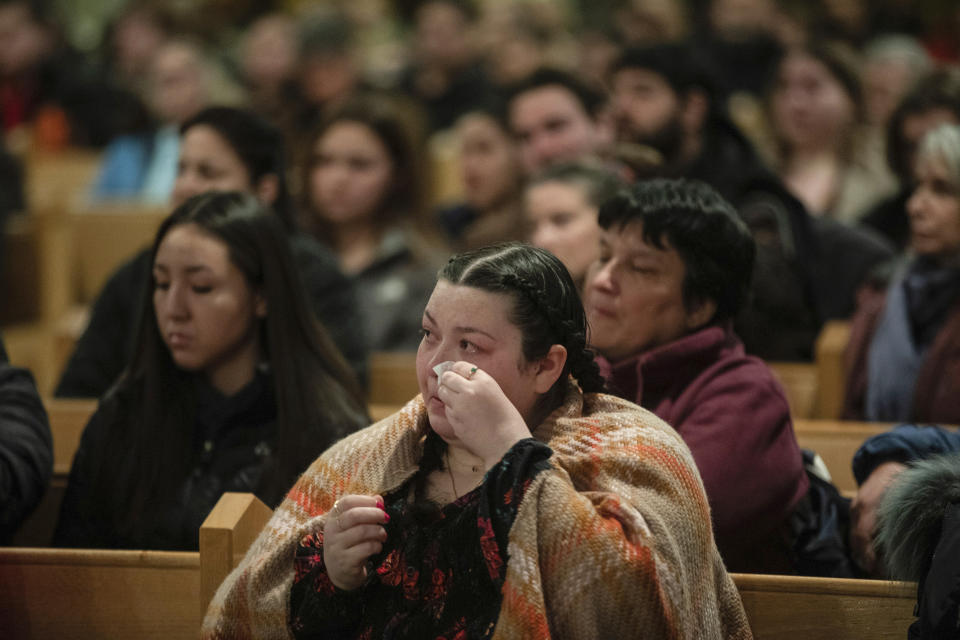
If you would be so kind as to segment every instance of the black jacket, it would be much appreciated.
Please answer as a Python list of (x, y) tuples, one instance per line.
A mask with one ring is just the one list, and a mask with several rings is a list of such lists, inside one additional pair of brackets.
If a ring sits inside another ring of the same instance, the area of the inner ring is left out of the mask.
[[(259, 372), (249, 385), (231, 397), (225, 397), (197, 376), (196, 383), (197, 410), (189, 471), (184, 479), (172, 478), (165, 480), (161, 499), (150, 507), (141, 531), (122, 531), (111, 523), (111, 515), (121, 508), (109, 495), (94, 496), (97, 474), (108, 467), (118, 483), (129, 482), (131, 475), (139, 472), (127, 459), (107, 460), (106, 439), (117, 422), (124, 423), (136, 403), (131, 393), (116, 389), (107, 395), (85, 429), (73, 463), (54, 538), (54, 545), (68, 547), (197, 550), (200, 526), (224, 491), (253, 492), (269, 506), (275, 507), (303, 469), (286, 469), (279, 483), (267, 482), (273, 472), (277, 419), (272, 376)], [(317, 450), (309, 453), (315, 457), (325, 448), (329, 437), (321, 425), (315, 425)]]
[[(910, 640), (954, 640), (960, 637), (960, 454), (947, 453), (915, 460), (893, 482), (882, 499), (878, 510), (876, 530), (876, 543), (891, 576), (896, 579), (918, 581), (917, 621), (912, 624), (907, 635)], [(940, 443), (913, 443), (928, 451), (943, 450)]]
[(812, 360), (815, 339), (824, 321), (852, 314), (857, 289), (873, 267), (893, 257), (893, 249), (870, 232), (815, 219), (809, 215), (800, 201), (788, 192), (778, 177), (764, 165), (745, 137), (727, 119), (716, 117), (705, 131), (703, 152), (691, 165), (682, 171), (684, 177), (699, 179), (711, 185), (737, 208), (757, 242), (757, 256), (753, 276), (751, 299), (737, 318), (736, 329), (748, 352), (768, 360)]
[(5, 543), (40, 501), (46, 490), (50, 480), (53, 462), (52, 441), (47, 415), (39, 396), (31, 374), (27, 370), (10, 365), (2, 341), (0, 341), (0, 543)]
[[(119, 268), (106, 283), (94, 304), (88, 326), (78, 342), (55, 391), (57, 397), (100, 397), (111, 387), (131, 359), (135, 348), (136, 333), (143, 296), (149, 293), (145, 288), (150, 279), (150, 251), (144, 250)], [(291, 236), (291, 247), (312, 306), (334, 342), (364, 385), (367, 374), (367, 343), (363, 331), (353, 284), (340, 271), (335, 258), (326, 248), (302, 233)]]

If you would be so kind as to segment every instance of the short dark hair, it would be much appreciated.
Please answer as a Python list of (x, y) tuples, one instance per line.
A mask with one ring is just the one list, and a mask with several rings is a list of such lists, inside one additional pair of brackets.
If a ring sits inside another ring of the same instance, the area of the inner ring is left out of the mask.
[(644, 241), (663, 250), (668, 245), (677, 251), (684, 263), (686, 271), (683, 286), (683, 297), (686, 308), (691, 311), (707, 299), (713, 301), (717, 308), (712, 322), (724, 322), (736, 316), (748, 296), (756, 251), (755, 243), (747, 227), (731, 204), (709, 185), (698, 180), (657, 178), (638, 182), (629, 190), (624, 190), (601, 207), (598, 219), (600, 227), (607, 230), (615, 226), (621, 229), (632, 223), (641, 222)]
[(599, 207), (619, 190), (626, 186), (624, 180), (609, 168), (599, 163), (586, 160), (550, 165), (532, 177), (524, 187), (528, 190), (534, 186), (554, 182), (577, 186), (580, 189), (587, 203), (595, 207)]
[(246, 168), (253, 188), (264, 176), (275, 175), (278, 183), (277, 197), (271, 206), (289, 232), (295, 227), (292, 200), (287, 186), (284, 138), (279, 129), (253, 111), (225, 106), (207, 107), (184, 122), (180, 128), (181, 137), (194, 127), (200, 125), (210, 126), (231, 147)]
[(516, 98), (525, 93), (538, 89), (551, 86), (558, 86), (567, 90), (574, 95), (580, 105), (591, 118), (597, 118), (606, 101), (605, 95), (595, 90), (574, 74), (555, 68), (541, 67), (530, 74), (525, 78), (508, 88), (506, 95), (508, 108), (512, 105)]
[(512, 242), (487, 247), (453, 256), (439, 272), (438, 279), (495, 293), (507, 294), (514, 299), (511, 322), (521, 330), (523, 355), (527, 362), (544, 357), (552, 345), (559, 344), (567, 349), (567, 360), (562, 374), (549, 394), (548, 402), (559, 405), (559, 392), (564, 387), (567, 374), (574, 376), (585, 393), (603, 390), (603, 381), (593, 355), (586, 345), (587, 325), (584, 309), (572, 277), (560, 260), (547, 251), (524, 243)]
[(661, 76), (664, 80), (677, 94), (682, 96), (693, 90), (704, 91), (713, 106), (721, 89), (710, 72), (707, 62), (689, 45), (681, 43), (662, 43), (652, 45), (627, 48), (613, 64), (610, 73), (611, 77), (619, 71), (636, 69), (649, 71)]
[(905, 120), (909, 117), (937, 109), (945, 109), (951, 111), (960, 123), (960, 68), (953, 66), (947, 66), (925, 75), (901, 101), (888, 121), (886, 152), (888, 165), (896, 176), (908, 182), (913, 170), (909, 162), (911, 154), (902, 135), (902, 128)]

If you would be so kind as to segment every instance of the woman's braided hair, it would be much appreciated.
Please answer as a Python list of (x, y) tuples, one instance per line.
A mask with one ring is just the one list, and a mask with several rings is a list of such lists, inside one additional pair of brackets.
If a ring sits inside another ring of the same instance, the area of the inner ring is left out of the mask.
[(570, 274), (560, 261), (547, 251), (522, 243), (512, 242), (487, 247), (456, 255), (440, 270), (438, 277), (454, 284), (472, 287), (490, 292), (510, 295), (514, 301), (511, 321), (521, 330), (523, 355), (528, 362), (544, 357), (552, 345), (559, 344), (567, 349), (567, 358), (563, 372), (549, 395), (561, 394), (567, 375), (572, 375), (585, 393), (603, 391), (604, 383), (592, 351), (587, 348), (587, 326), (585, 312)]
[[(511, 322), (521, 330), (523, 356), (528, 362), (544, 357), (554, 344), (563, 345), (568, 352), (563, 371), (554, 385), (540, 400), (540, 407), (550, 412), (562, 402), (567, 378), (572, 375), (585, 393), (602, 391), (605, 383), (594, 360), (594, 354), (586, 346), (587, 324), (582, 304), (570, 274), (559, 260), (547, 251), (524, 244), (515, 242), (496, 245), (456, 255), (439, 271), (438, 278), (454, 284), (476, 288), (484, 291), (509, 295), (514, 300)], [(426, 499), (427, 478), (432, 471), (444, 468), (443, 456), (447, 445), (432, 429), (427, 435), (414, 486), (414, 503), (405, 516), (412, 522), (423, 524), (437, 517), (439, 506)]]

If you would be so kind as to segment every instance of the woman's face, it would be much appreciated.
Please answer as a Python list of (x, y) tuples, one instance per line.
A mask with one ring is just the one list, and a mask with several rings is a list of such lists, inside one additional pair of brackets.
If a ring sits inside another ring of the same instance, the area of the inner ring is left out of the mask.
[(461, 144), (460, 162), (466, 200), (473, 206), (482, 211), (498, 205), (511, 196), (518, 184), (520, 167), (516, 149), (512, 139), (490, 116), (483, 114), (472, 114), (465, 117), (459, 125)]
[(587, 201), (582, 186), (563, 182), (542, 182), (527, 188), (525, 195), (524, 210), (528, 222), (532, 228), (530, 239), (532, 244), (550, 251), (564, 263), (576, 283), (582, 281), (590, 264), (596, 259), (599, 249), (600, 228), (597, 221), (598, 208)]
[(253, 188), (248, 170), (231, 145), (213, 128), (207, 125), (200, 124), (192, 127), (182, 136), (177, 173), (172, 196), (174, 206), (178, 206), (191, 197), (211, 190), (252, 192)]
[(370, 221), (376, 216), (390, 189), (393, 178), (393, 164), (387, 148), (376, 134), (364, 124), (348, 121), (335, 123), (323, 133), (315, 144), (311, 171), (309, 179), (310, 201), (315, 214), (328, 223), (339, 224)]
[(911, 233), (911, 246), (917, 254), (940, 258), (950, 258), (960, 252), (960, 191), (955, 176), (951, 176), (944, 162), (936, 157), (928, 157), (919, 159), (916, 170), (917, 178), (917, 185), (907, 204)]
[(266, 316), (266, 304), (263, 298), (253, 290), (240, 270), (230, 259), (227, 244), (193, 224), (182, 224), (170, 229), (159, 245), (153, 267), (153, 304), (159, 331), (177, 366), (188, 371), (203, 371), (215, 386), (225, 392), (236, 391), (252, 378), (259, 356), (258, 319)]
[(773, 125), (778, 133), (789, 147), (831, 146), (841, 143), (846, 139), (845, 132), (855, 121), (855, 104), (840, 82), (823, 63), (808, 55), (800, 53), (792, 53), (785, 58), (780, 67), (779, 76), (772, 98)]
[(445, 416), (443, 403), (436, 397), (438, 378), (432, 367), (444, 361), (465, 361), (473, 364), (494, 378), (506, 396), (523, 416), (530, 415), (538, 397), (533, 385), (536, 367), (527, 363), (522, 353), (522, 331), (509, 320), (514, 303), (509, 295), (490, 292), (439, 280), (426, 306), (422, 326), (424, 334), (417, 353), (417, 378), (433, 430), (446, 440), (454, 439), (455, 435)]
[(682, 292), (687, 270), (683, 259), (675, 249), (665, 242), (663, 248), (648, 243), (644, 237), (642, 223), (633, 222), (624, 227), (602, 230), (598, 259), (590, 266), (584, 287), (584, 304), (590, 329), (590, 345), (599, 353), (614, 363), (671, 342), (700, 327), (707, 320), (687, 310)]

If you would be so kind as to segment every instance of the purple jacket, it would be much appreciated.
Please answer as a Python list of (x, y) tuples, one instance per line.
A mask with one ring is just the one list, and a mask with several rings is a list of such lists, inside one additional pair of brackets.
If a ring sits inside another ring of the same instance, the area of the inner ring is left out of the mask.
[(764, 543), (782, 547), (775, 539), (799, 500), (807, 493), (808, 484), (784, 391), (762, 360), (745, 354), (744, 347), (731, 328), (711, 326), (617, 364), (598, 359), (612, 392), (647, 408), (676, 429), (691, 449), (704, 483), (712, 511), (718, 546), (730, 570), (763, 570)]

